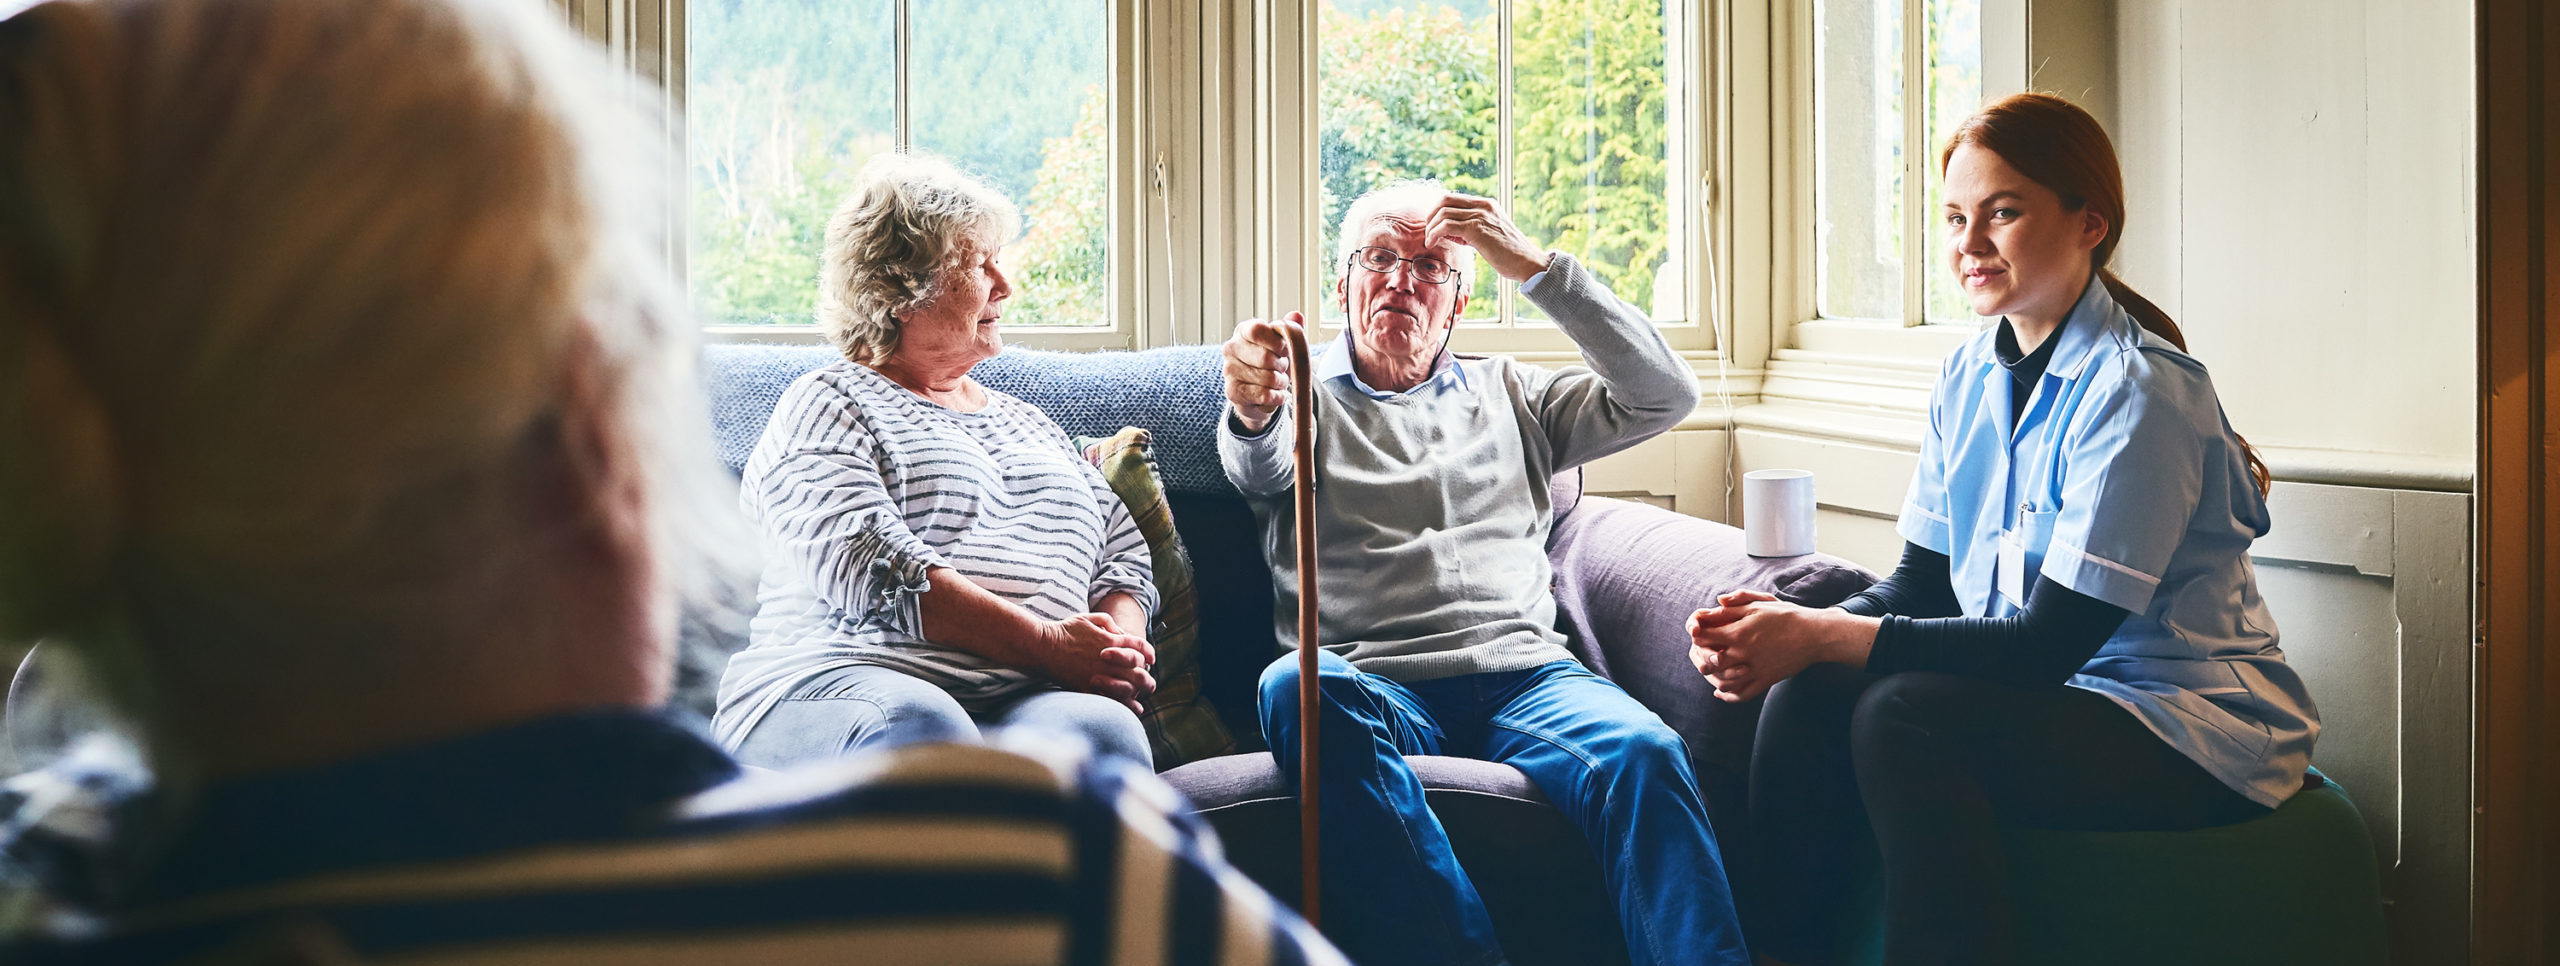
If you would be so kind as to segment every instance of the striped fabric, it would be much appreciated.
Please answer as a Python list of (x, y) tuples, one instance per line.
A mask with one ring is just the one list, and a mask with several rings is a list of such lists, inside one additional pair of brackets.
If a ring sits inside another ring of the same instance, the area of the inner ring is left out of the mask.
[[(1131, 762), (1085, 760), (1080, 746), (1015, 736), (1006, 747), (916, 745), (801, 771), (744, 775), (712, 746), (660, 717), (610, 713), (566, 716), (304, 773), (209, 788), (152, 879), (109, 891), (143, 897), (102, 911), (56, 901), (50, 915), (0, 923), (0, 963), (373, 962), (413, 964), (727, 963), (1002, 964), (1332, 964), (1343, 960), (1297, 918), (1220, 860), (1213, 837), (1165, 785)], [(47, 909), (46, 884), (115, 867), (113, 846), (151, 838), (96, 821), (102, 813), (149, 814), (150, 808), (99, 809), (82, 791), (111, 786), (67, 760), (0, 789), (0, 910)]]
[(1147, 545), (1131, 514), (1056, 424), (1031, 405), (991, 389), (984, 410), (965, 414), (928, 402), (868, 368), (841, 361), (805, 374), (785, 391), (742, 475), (742, 502), (771, 544), (748, 648), (733, 656), (721, 684), (714, 732), (732, 751), (770, 710), (806, 681), (852, 665), (884, 665), (936, 684), (975, 712), (1047, 683), (1027, 672), (923, 639), (919, 606), (931, 567), (949, 567), (1044, 620), (1058, 620), (1089, 611), (1111, 592), (1129, 592), (1152, 615), (1158, 608)]

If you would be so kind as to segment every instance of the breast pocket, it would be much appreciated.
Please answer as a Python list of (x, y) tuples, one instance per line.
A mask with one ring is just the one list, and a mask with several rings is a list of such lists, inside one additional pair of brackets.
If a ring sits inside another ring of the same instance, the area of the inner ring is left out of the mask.
[(2000, 534), (1996, 581), (1999, 593), (2018, 608), (2024, 609), (2032, 575), (2040, 570), (2060, 510), (2021, 510), (2014, 526)]

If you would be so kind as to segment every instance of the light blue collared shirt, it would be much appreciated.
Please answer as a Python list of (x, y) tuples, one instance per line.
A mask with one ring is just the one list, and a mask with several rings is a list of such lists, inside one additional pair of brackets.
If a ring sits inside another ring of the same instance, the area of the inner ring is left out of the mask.
[(2139, 717), (2163, 740), (2248, 797), (2273, 807), (2299, 788), (2319, 728), (2315, 704), (2277, 645), (2277, 630), (2256, 588), (2247, 549), (2270, 527), (2269, 514), (2202, 364), (2139, 326), (2094, 278), (2056, 332), (2053, 356), (2013, 427), (2010, 410), (2015, 383), (1995, 355), (1996, 329), (1977, 334), (1947, 360), (1938, 379), (1913, 481), (1897, 529), (1908, 541), (1951, 557), (1951, 585), (1967, 617), (2017, 614), (2035, 575), (2130, 612), (2129, 618), (2069, 683), (2107, 695)]
[(1420, 384), (1404, 393), (1378, 389), (1367, 384), (1357, 375), (1350, 347), (1352, 340), (1346, 332), (1345, 337), (1335, 339), (1320, 349), (1311, 361), (1316, 378), (1320, 381), (1346, 380), (1361, 393), (1373, 399), (1387, 399), (1402, 395), (1424, 393), (1436, 394), (1443, 390), (1468, 388), (1463, 367), (1458, 365), (1454, 354), (1444, 346), (1435, 360), (1431, 374)]

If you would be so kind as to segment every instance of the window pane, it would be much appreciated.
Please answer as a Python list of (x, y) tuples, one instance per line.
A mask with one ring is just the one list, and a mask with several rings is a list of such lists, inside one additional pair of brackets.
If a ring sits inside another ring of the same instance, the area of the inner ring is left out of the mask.
[[(1320, 202), (1325, 318), (1338, 323), (1342, 312), (1331, 292), (1344, 267), (1339, 249), (1341, 220), (1350, 203), (1370, 190), (1399, 180), (1433, 178), (1462, 193), (1496, 195), (1497, 23), (1493, 0), (1322, 0), (1319, 7), (1318, 96)], [(1479, 277), (1465, 318), (1479, 320), (1497, 318), (1499, 289)], [(1481, 277), (1481, 266), (1461, 266)]]
[(1900, 320), (1903, 316), (1903, 275), (1901, 201), (1904, 140), (1902, 106), (1902, 24), (1900, 0), (1816, 0), (1815, 127), (1817, 306), (1823, 317)]
[(910, 102), (914, 143), (996, 183), (1023, 211), (1026, 235), (1007, 255), (1015, 290), (1005, 315), (1010, 325), (1109, 325), (1107, 257), (1109, 219), (1108, 0), (911, 0)]
[[(1512, 213), (1527, 237), (1556, 250), (1574, 253), (1618, 294), (1662, 322), (1682, 318), (1682, 266), (1671, 251), (1683, 216), (1668, 182), (1670, 129), (1676, 90), (1667, 68), (1674, 63), (1664, 0), (1519, 0), (1513, 19), (1514, 152)], [(1523, 298), (1514, 306), (1518, 319), (1542, 319), (1536, 307)]]
[(687, 151), (691, 167), (690, 270), (694, 299), (706, 321), (717, 324), (813, 322), (817, 269), (825, 222), (863, 160), (892, 146), (893, 9), (889, 0), (697, 0), (688, 6)]
[[(1982, 102), (1980, 0), (1927, 0), (1927, 15), (1930, 154), (1926, 159), (1933, 174), (1938, 168), (1938, 154), (1957, 124), (1979, 107)], [(1971, 323), (1976, 320), (1963, 299), (1945, 259), (1945, 232), (1940, 210), (1943, 200), (1941, 178), (1928, 178), (1927, 222), (1932, 226), (1930, 260), (1924, 267), (1927, 289), (1927, 322)]]

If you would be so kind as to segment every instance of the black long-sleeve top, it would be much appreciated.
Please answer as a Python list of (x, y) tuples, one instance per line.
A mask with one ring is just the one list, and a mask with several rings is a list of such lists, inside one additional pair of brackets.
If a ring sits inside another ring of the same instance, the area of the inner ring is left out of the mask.
[(1867, 660), (1867, 670), (1880, 675), (1913, 670), (1937, 671), (2024, 684), (2061, 684), (2091, 659), (2129, 615), (2128, 611), (2036, 576), (2021, 613), (1999, 618), (1965, 618), (1952, 590), (1950, 557), (1907, 542), (1900, 562), (1889, 577), (1839, 605), (1854, 614), (1884, 618)]

